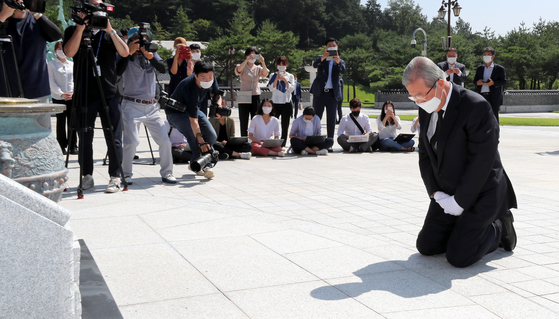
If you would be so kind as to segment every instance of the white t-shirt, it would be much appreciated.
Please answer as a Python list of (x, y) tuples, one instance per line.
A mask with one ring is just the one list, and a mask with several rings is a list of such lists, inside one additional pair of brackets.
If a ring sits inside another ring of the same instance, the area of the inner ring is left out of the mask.
[(379, 116), (378, 118), (377, 116), (377, 124), (379, 132), (379, 140), (382, 140), (386, 138), (394, 138), (398, 135), (396, 131), (401, 129), (400, 119), (397, 115), (395, 117), (398, 123), (398, 125), (390, 125), (388, 121), (386, 126), (384, 126)]
[(267, 125), (263, 119), (261, 115), (256, 115), (252, 120), (248, 129), (248, 133), (252, 133), (255, 138), (261, 141), (267, 139), (272, 139), (276, 136), (280, 136), (280, 127), (278, 119), (272, 116), (270, 120)]

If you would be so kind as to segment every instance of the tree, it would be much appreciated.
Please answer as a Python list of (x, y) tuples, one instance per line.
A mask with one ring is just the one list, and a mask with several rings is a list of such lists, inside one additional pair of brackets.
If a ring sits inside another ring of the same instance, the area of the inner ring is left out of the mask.
[(191, 21), (188, 17), (186, 10), (181, 6), (177, 11), (176, 15), (171, 19), (171, 25), (169, 29), (172, 38), (180, 37), (184, 37), (184, 38), (189, 40), (194, 39), (197, 34)]
[(398, 35), (411, 34), (416, 28), (427, 25), (427, 17), (421, 13), (422, 9), (411, 0), (388, 0), (388, 6), (384, 11), (385, 24), (382, 26), (386, 30), (394, 30)]
[(275, 61), (278, 57), (283, 55), (287, 57), (290, 65), (294, 68), (300, 67), (302, 64), (302, 56), (295, 54), (297, 51), (297, 45), (299, 41), (299, 37), (294, 35), (292, 31), (286, 32), (279, 31), (276, 25), (268, 20), (265, 20), (257, 31), (256, 43), (261, 52), (264, 56), (268, 68), (274, 70), (275, 68)]

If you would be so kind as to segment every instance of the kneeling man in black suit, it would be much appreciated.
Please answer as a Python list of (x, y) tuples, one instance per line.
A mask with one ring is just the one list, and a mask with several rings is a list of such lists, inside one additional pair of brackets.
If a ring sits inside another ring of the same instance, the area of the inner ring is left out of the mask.
[(444, 73), (434, 62), (424, 57), (415, 57), (404, 70), (402, 82), (410, 94), (410, 98), (420, 106), (420, 136), (421, 142), (419, 149), (419, 164), (421, 175), (431, 200), (425, 221), (417, 240), (417, 249), (421, 254), (430, 255), (445, 253), (448, 262), (457, 267), (468, 267), (500, 246), (511, 252), (516, 246), (516, 235), (513, 225), (513, 216), (509, 209), (517, 207), (515, 193), (502, 165), (498, 150), (499, 136), (499, 126), (489, 103), (480, 95), (447, 81)]

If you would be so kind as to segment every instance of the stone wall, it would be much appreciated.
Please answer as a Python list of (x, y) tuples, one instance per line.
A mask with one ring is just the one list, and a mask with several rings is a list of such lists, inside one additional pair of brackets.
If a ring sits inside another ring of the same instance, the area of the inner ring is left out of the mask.
[(81, 300), (79, 288), (79, 275), (80, 247), (71, 230), (66, 224), (70, 217), (70, 212), (52, 201), (0, 174), (0, 318), (81, 318)]

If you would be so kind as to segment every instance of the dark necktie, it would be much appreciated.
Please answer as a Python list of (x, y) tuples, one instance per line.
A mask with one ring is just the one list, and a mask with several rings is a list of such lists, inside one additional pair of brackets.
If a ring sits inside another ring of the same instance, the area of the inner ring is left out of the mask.
[(440, 132), (442, 125), (443, 118), (444, 112), (443, 110), (439, 110), (441, 111), (437, 112), (438, 118), (436, 126), (435, 132), (431, 138), (430, 140), (430, 144), (435, 151), (437, 150), (437, 146), (438, 136)]

